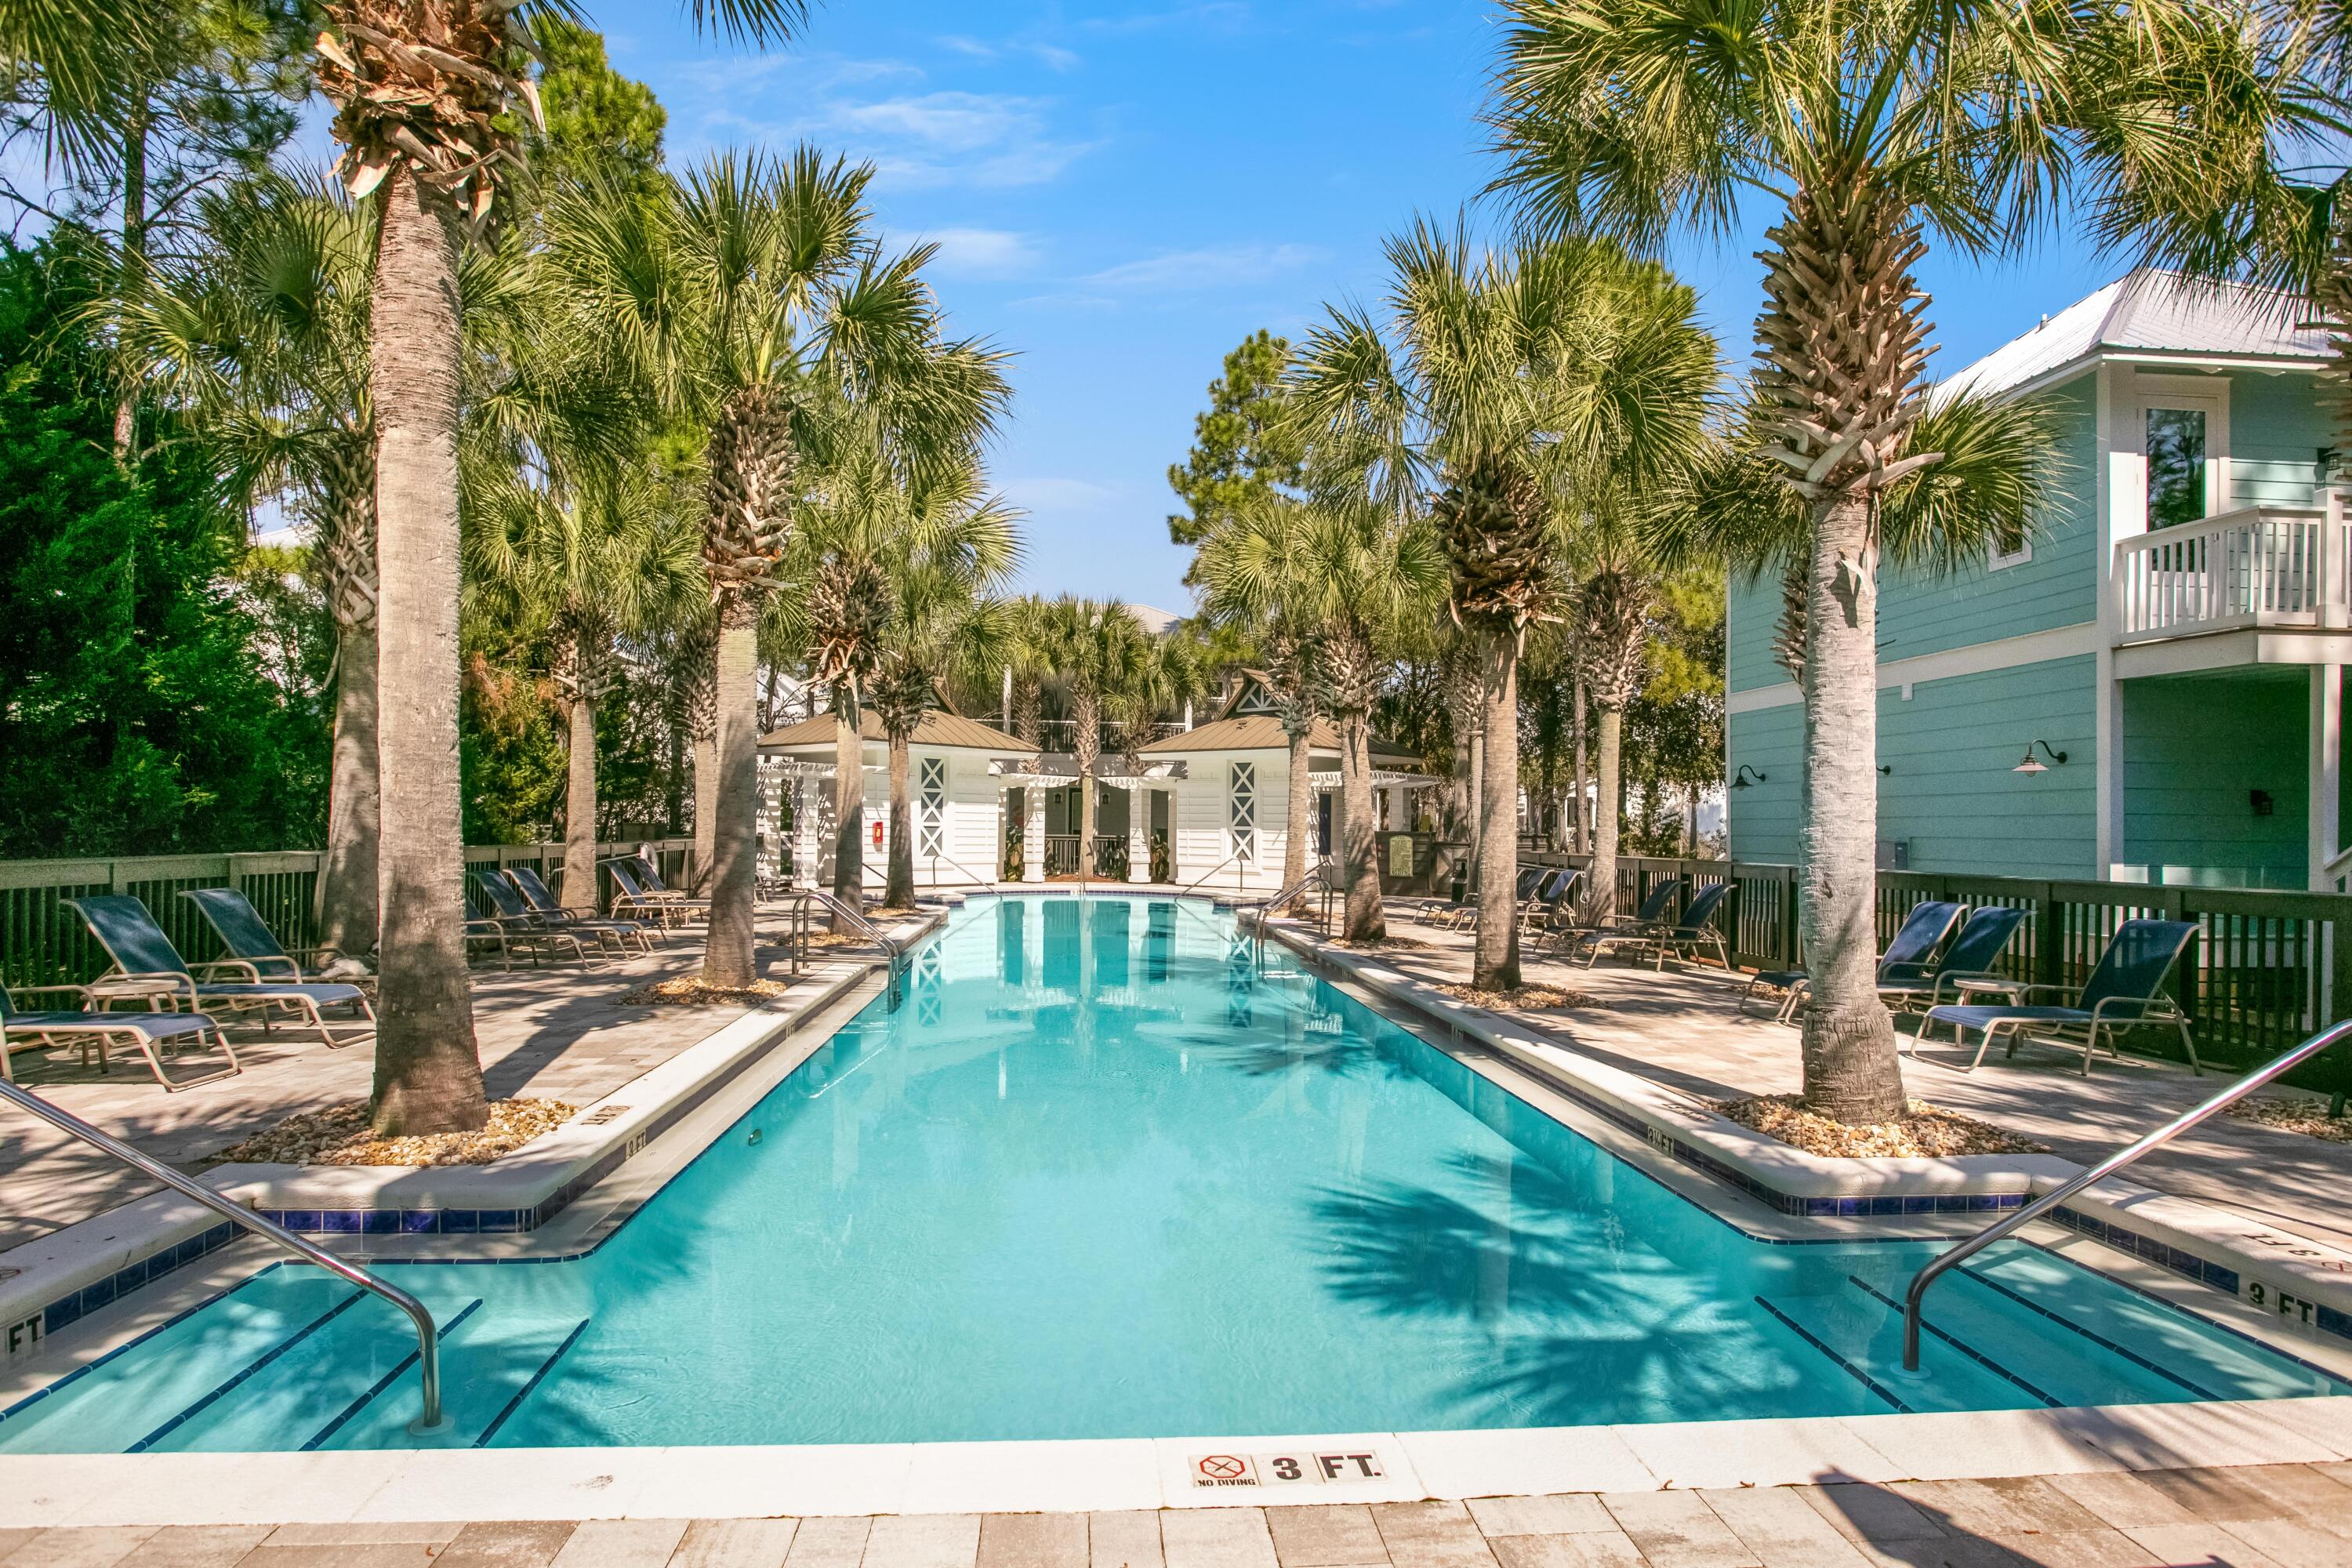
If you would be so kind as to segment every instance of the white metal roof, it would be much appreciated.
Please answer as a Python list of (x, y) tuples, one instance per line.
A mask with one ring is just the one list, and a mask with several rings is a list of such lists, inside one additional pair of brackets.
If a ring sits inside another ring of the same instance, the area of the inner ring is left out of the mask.
[(2153, 357), (2267, 359), (2291, 363), (2326, 361), (2329, 356), (2325, 332), (2297, 328), (2312, 312), (2299, 296), (2235, 284), (2193, 284), (2168, 271), (2144, 268), (2111, 283), (1955, 374), (1937, 389), (1947, 394), (1964, 388), (1980, 393), (1996, 393), (2042, 380), (2053, 372), (2109, 353)]

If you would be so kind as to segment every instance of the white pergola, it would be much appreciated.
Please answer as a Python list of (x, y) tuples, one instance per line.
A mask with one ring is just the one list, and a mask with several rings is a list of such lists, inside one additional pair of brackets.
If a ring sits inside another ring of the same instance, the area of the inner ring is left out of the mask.
[[(998, 780), (1001, 814), (1004, 792), (1016, 787), (1024, 789), (1025, 805), (1024, 882), (1045, 881), (1045, 790), (1078, 784), (1080, 777), (1074, 759), (1032, 755), (991, 758), (988, 772)], [(1118, 757), (1108, 768), (1098, 767), (1093, 775), (1095, 782), (1127, 790), (1129, 796), (1128, 840), (1128, 881), (1147, 882), (1150, 879), (1150, 799), (1152, 785), (1188, 778), (1188, 764), (1181, 759), (1146, 762), (1139, 773), (1128, 770), (1125, 757)]]

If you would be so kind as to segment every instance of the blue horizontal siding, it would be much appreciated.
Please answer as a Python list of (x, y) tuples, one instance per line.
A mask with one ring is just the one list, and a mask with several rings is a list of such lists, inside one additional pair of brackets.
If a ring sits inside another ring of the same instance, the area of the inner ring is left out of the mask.
[[(2084, 656), (1915, 685), (1909, 702), (1896, 687), (1880, 692), (1878, 758), (1894, 771), (1879, 778), (1879, 840), (1906, 842), (1911, 868), (1998, 875), (2087, 877), (2095, 863), (2095, 659)], [(1791, 704), (1731, 717), (1730, 765), (1748, 764), (1769, 773), (1769, 783), (1734, 793), (1731, 805), (1733, 858), (1788, 862), (1796, 852), (1801, 709)], [(2034, 776), (2013, 772), (2027, 742), (2038, 739), (2068, 754), (2068, 763)]]
[[(2185, 867), (2252, 885), (2302, 886), (2305, 882), (2308, 802), (2307, 747), (2308, 676), (2301, 669), (2251, 669), (2219, 675), (2134, 679), (2122, 683), (2125, 825), (2116, 859), (2130, 865)], [(2257, 789), (2273, 797), (2273, 816), (2256, 816), (2250, 796)]]
[(2230, 374), (2231, 450), (2229, 509), (2252, 505), (2308, 506), (2315, 504), (2319, 448), (2336, 444), (2314, 375), (2293, 373), (2271, 375), (2252, 373)]

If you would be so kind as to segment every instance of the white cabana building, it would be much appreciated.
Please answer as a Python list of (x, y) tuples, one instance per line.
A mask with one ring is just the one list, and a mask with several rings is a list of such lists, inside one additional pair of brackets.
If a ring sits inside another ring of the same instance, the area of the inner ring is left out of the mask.
[[(914, 873), (919, 888), (967, 888), (996, 880), (1001, 861), (1002, 789), (991, 764), (1022, 748), (1016, 738), (979, 721), (934, 709), (925, 713), (909, 743), (908, 798), (914, 830)], [(829, 886), (834, 855), (834, 784), (838, 728), (835, 716), (827, 712), (769, 733), (759, 742), (761, 875), (804, 886)], [(888, 801), (887, 747), (877, 718), (863, 714), (865, 880), (877, 893), (885, 882)]]

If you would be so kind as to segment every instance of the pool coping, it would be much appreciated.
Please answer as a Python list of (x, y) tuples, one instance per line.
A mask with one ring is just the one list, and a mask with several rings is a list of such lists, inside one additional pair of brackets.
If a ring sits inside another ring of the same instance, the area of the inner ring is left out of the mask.
[[(969, 1443), (38, 1456), (0, 1456), (0, 1527), (644, 1518), (743, 1518), (1212, 1508), (1294, 1503), (1360, 1503), (1559, 1493), (1938, 1479), (2352, 1460), (2352, 1395), (2294, 1400), (1446, 1431)], [(1278, 1485), (1271, 1479), (1274, 1457), (1331, 1458), (1339, 1478)], [(1202, 1484), (1197, 1461), (1214, 1455), (1249, 1461), (1255, 1484)], [(1360, 1454), (1382, 1473), (1367, 1479), (1352, 1473)]]
[[(1887, 1222), (1882, 1235), (1941, 1234), (1940, 1229), (1906, 1232), (1929, 1216), (1962, 1213), (1988, 1219), (2052, 1190), (2084, 1168), (2053, 1154), (1832, 1159), (1810, 1154), (1732, 1121), (1699, 1100), (1526, 1031), (1507, 1015), (1465, 1004), (1379, 961), (1336, 948), (1296, 924), (1269, 921), (1265, 933), (1329, 978), (1335, 973), (1462, 1039), (1473, 1039), (1524, 1073), (1645, 1142), (1659, 1158), (1706, 1175), (1791, 1219)], [(2112, 1177), (2078, 1194), (2049, 1216), (2065, 1228), (2270, 1314), (2289, 1337), (2336, 1349), (2352, 1348), (2352, 1255), (2217, 1205)], [(1718, 1216), (1769, 1239), (1753, 1223), (1718, 1209)]]
[[(317, 1167), (239, 1163), (214, 1167), (200, 1178), (241, 1204), (299, 1233), (336, 1239), (427, 1235), (530, 1235), (557, 1217), (769, 1054), (799, 1025), (824, 1013), (887, 961), (863, 955), (814, 966), (775, 1004), (753, 1007), (592, 1103), (516, 1154), (484, 1167)], [(250, 1235), (190, 1198), (168, 1191), (146, 1195), (0, 1255), (17, 1272), (0, 1279), (0, 1369), (38, 1354), (49, 1336)], [(887, 934), (905, 947), (931, 934), (946, 919), (943, 909), (892, 927)]]

